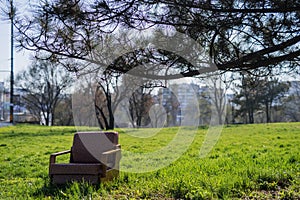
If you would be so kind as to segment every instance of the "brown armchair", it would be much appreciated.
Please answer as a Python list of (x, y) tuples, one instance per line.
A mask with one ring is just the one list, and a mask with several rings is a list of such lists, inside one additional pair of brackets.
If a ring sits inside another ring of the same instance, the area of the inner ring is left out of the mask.
[[(51, 183), (58, 184), (63, 184), (67, 182), (74, 181), (79, 181), (83, 180), (89, 182), (93, 184), (97, 184), (103, 181), (111, 180), (119, 175), (119, 164), (121, 156), (121, 147), (118, 143), (118, 132), (79, 132), (74, 134), (73, 144), (70, 150), (54, 153), (50, 155), (49, 175)], [(65, 154), (70, 154), (70, 163), (56, 163), (56, 157)]]

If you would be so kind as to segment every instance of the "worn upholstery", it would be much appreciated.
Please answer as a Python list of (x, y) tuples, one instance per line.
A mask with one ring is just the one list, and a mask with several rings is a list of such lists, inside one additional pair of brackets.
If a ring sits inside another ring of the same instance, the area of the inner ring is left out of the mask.
[[(118, 176), (119, 166), (121, 155), (120, 145), (118, 143), (118, 132), (78, 132), (74, 134), (73, 143), (71, 150), (55, 153), (50, 155), (49, 175), (52, 183), (60, 184), (71, 181), (79, 181), (83, 179), (92, 183), (98, 183), (101, 181), (110, 180)], [(70, 163), (56, 163), (56, 157), (65, 154), (70, 154)]]

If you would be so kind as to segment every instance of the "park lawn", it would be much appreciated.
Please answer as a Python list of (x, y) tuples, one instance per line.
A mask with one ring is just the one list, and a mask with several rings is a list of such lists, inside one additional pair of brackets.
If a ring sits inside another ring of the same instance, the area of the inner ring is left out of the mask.
[[(120, 178), (114, 181), (97, 186), (93, 186), (86, 183), (73, 183), (60, 187), (49, 184), (48, 171), (49, 155), (54, 152), (65, 150), (71, 148), (73, 133), (77, 130), (73, 127), (52, 127), (21, 125), (0, 128), (0, 199), (300, 199), (300, 123), (275, 123), (273, 124), (234, 125), (224, 127), (220, 138), (210, 153), (204, 159), (199, 156), (200, 148), (204, 140), (207, 129), (203, 127), (199, 128), (192, 143), (186, 152), (177, 160), (166, 167), (153, 172), (143, 173), (136, 173), (120, 172)], [(176, 134), (177, 128), (163, 128), (158, 134), (143, 139), (142, 141), (127, 134), (125, 130), (120, 130), (120, 141), (123, 150), (142, 152), (151, 152), (168, 144)], [(154, 129), (138, 129), (135, 134), (144, 134)], [(57, 161), (64, 162), (68, 160), (67, 155)], [(187, 128), (186, 132), (192, 131)]]

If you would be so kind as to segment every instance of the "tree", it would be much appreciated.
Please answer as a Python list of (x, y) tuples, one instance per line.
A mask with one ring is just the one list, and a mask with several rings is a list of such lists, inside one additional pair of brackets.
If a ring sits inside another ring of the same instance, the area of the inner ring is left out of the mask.
[(290, 89), (288, 97), (284, 100), (284, 113), (286, 116), (288, 121), (293, 121), (295, 122), (300, 121), (300, 107), (299, 109), (300, 101), (300, 85), (298, 81), (294, 81), (290, 82)]
[(49, 125), (54, 124), (55, 116), (55, 110), (57, 106), (59, 101), (62, 99), (61, 96), (64, 92), (72, 83), (72, 78), (71, 74), (62, 67), (57, 64), (46, 61), (40, 60), (36, 60), (25, 70), (17, 74), (16, 81), (16, 86), (21, 88), (27, 94), (23, 96), (27, 108), (41, 120), (44, 119), (45, 121), (45, 125)]
[[(19, 34), (17, 39), (21, 47), (36, 52), (46, 51), (50, 54), (49, 59), (59, 60), (63, 62), (67, 57), (83, 61), (101, 64), (99, 60), (93, 59), (90, 55), (94, 48), (101, 46), (105, 49), (107, 45), (103, 45), (103, 38), (124, 29), (147, 30), (157, 29), (172, 30), (185, 34), (199, 43), (212, 59), (208, 59), (221, 70), (240, 71), (247, 71), (256, 69), (268, 72), (280, 72), (294, 70), (299, 66), (300, 51), (299, 47), (300, 37), (299, 13), (300, 9), (300, 2), (296, 0), (289, 0), (279, 1), (275, 0), (265, 1), (239, 0), (227, 1), (216, 0), (200, 1), (189, 0), (185, 1), (155, 0), (130, 0), (118, 1), (110, 0), (102, 1), (64, 0), (51, 0), (47, 1), (39, 1), (30, 15), (25, 17), (26, 12), (15, 16), (15, 26)], [(139, 62), (157, 62), (162, 58), (161, 62), (168, 63), (164, 69), (176, 69), (167, 71), (175, 74), (165, 74), (165, 78), (177, 78), (176, 74), (182, 76), (195, 76), (200, 74), (201, 65), (192, 65), (185, 60), (176, 56), (171, 52), (160, 49), (151, 50), (142, 60), (138, 59)], [(146, 50), (142, 48), (129, 53), (118, 61), (125, 61), (117, 65), (111, 65), (112, 69), (124, 73), (138, 65), (126, 65), (125, 60), (137, 61), (138, 56)], [(82, 68), (71, 68), (66, 65), (69, 70), (77, 71)], [(152, 77), (161, 77), (156, 74), (152, 74)], [(185, 41), (180, 41), (182, 47)], [(125, 39), (124, 43), (129, 42)], [(169, 61), (175, 61), (175, 64)]]
[(157, 103), (153, 105), (150, 110), (149, 113), (151, 120), (151, 127), (155, 128), (159, 128), (164, 127), (165, 123), (166, 123), (167, 119), (166, 113), (164, 107), (159, 103)]
[(135, 90), (129, 100), (129, 108), (130, 116), (134, 126), (140, 127), (150, 125), (151, 121), (149, 113), (150, 109), (153, 104), (153, 98), (151, 94), (151, 90), (149, 90), (149, 88), (147, 93), (147, 88), (143, 87), (140, 87), (136, 90)]
[(278, 103), (280, 99), (285, 95), (289, 88), (289, 85), (286, 83), (279, 82), (279, 80), (275, 78), (274, 79), (272, 78), (269, 79), (265, 78), (265, 80), (261, 82), (262, 88), (261, 88), (263, 92), (261, 95), (261, 103), (264, 105), (266, 117), (266, 121), (267, 123), (271, 122), (271, 113), (273, 105), (277, 100)]
[[(110, 129), (114, 129), (115, 122), (114, 115), (115, 110), (117, 106), (117, 105), (120, 101), (118, 90), (118, 86), (117, 84), (119, 80), (119, 76), (115, 76), (115, 77), (110, 74), (103, 73), (103, 77), (100, 76), (96, 77), (100, 80), (97, 82), (96, 91), (95, 106), (97, 118), (100, 126), (103, 129), (109, 130)], [(112, 92), (112, 90), (115, 90), (115, 93)]]
[(96, 118), (95, 109), (95, 97), (96, 99), (95, 90), (95, 82), (93, 78), (94, 77), (86, 76), (81, 76), (78, 80), (76, 86), (75, 84), (75, 89), (72, 96), (72, 107), (74, 122), (75, 125), (80, 126), (90, 126), (92, 127), (99, 126), (99, 124)]
[[(158, 98), (159, 104), (163, 107), (166, 114), (166, 122), (165, 126), (169, 127), (170, 126), (174, 126), (178, 125), (177, 118), (180, 113), (179, 120), (182, 120), (181, 119), (181, 110), (182, 108), (178, 99), (175, 93), (173, 92), (178, 92), (178, 86), (179, 85), (175, 84), (171, 86), (171, 90), (170, 88), (166, 88), (164, 87), (159, 90), (158, 94)], [(182, 122), (180, 121), (179, 125)]]
[(199, 120), (199, 125), (203, 126), (204, 125), (209, 125), (211, 118), (212, 114), (212, 111), (211, 106), (212, 108), (211, 102), (209, 96), (209, 89), (207, 85), (206, 87), (202, 87), (202, 90), (199, 95), (199, 115), (200, 113)]
[(125, 76), (120, 73), (116, 73), (106, 69), (103, 73), (100, 72), (96, 74), (95, 80), (97, 81), (96, 86), (95, 101), (95, 105), (96, 113), (100, 127), (107, 130), (110, 129), (114, 129), (115, 125), (115, 114), (121, 102), (125, 100), (130, 98), (130, 94), (132, 94), (135, 87), (135, 80), (129, 78)]
[(61, 95), (60, 100), (57, 104), (54, 114), (55, 118), (54, 121), (54, 125), (63, 126), (70, 126), (74, 125), (73, 119), (72, 106), (72, 100), (71, 95), (65, 94), (63, 95)]
[(240, 89), (235, 96), (233, 103), (240, 105), (240, 110), (239, 108), (238, 113), (244, 116), (248, 116), (248, 123), (254, 123), (255, 112), (264, 109), (265, 111), (265, 118), (267, 123), (271, 122), (272, 117), (271, 114), (272, 109), (275, 103), (278, 105), (281, 99), (286, 93), (289, 87), (288, 84), (281, 82), (277, 79), (270, 78), (264, 77), (260, 77), (242, 74), (242, 83), (243, 84), (239, 85)]
[[(227, 97), (226, 95), (229, 89), (232, 80), (227, 80), (232, 78), (227, 75), (229, 74), (225, 74), (215, 73), (216, 74), (211, 74), (207, 77), (202, 80), (205, 81), (209, 91), (207, 95), (206, 93), (208, 99), (211, 103), (211, 110), (216, 113), (216, 118), (214, 123), (220, 125), (224, 123), (226, 112), (227, 101)], [(215, 119), (210, 119), (213, 120)]]
[(232, 102), (235, 104), (240, 106), (240, 108), (236, 111), (236, 115), (240, 115), (244, 117), (245, 122), (250, 124), (254, 123), (254, 115), (255, 111), (259, 108), (259, 98), (261, 94), (261, 86), (259, 83), (259, 77), (248, 75), (242, 74), (242, 79), (241, 84), (237, 85), (238, 86), (240, 90), (236, 92), (235, 96)]

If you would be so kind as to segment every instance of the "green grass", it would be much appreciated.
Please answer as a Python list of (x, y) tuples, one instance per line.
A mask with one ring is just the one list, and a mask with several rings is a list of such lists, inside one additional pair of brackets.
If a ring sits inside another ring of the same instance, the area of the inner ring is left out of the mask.
[[(236, 125), (225, 127), (219, 140), (210, 153), (204, 158), (200, 158), (199, 154), (207, 129), (203, 128), (198, 130), (192, 143), (184, 154), (177, 160), (166, 167), (156, 171), (145, 173), (136, 173), (120, 172), (120, 178), (114, 181), (97, 186), (93, 186), (86, 183), (73, 183), (60, 187), (49, 184), (48, 173), (49, 155), (54, 152), (66, 150), (71, 147), (73, 133), (77, 130), (73, 127), (49, 127), (20, 125), (11, 127), (0, 128), (0, 199), (300, 199), (300, 123), (279, 123), (275, 124)], [(155, 135), (156, 129), (120, 130), (120, 141), (123, 150), (135, 153), (150, 153), (162, 148), (171, 142), (178, 130), (177, 128), (165, 128)], [(169, 155), (161, 155), (157, 157), (158, 164)], [(130, 169), (130, 161), (123, 160), (123, 166)], [(57, 161), (64, 162), (69, 159), (65, 156)], [(142, 138), (131, 137), (133, 134), (146, 136)], [(187, 137), (192, 131), (186, 128)]]

